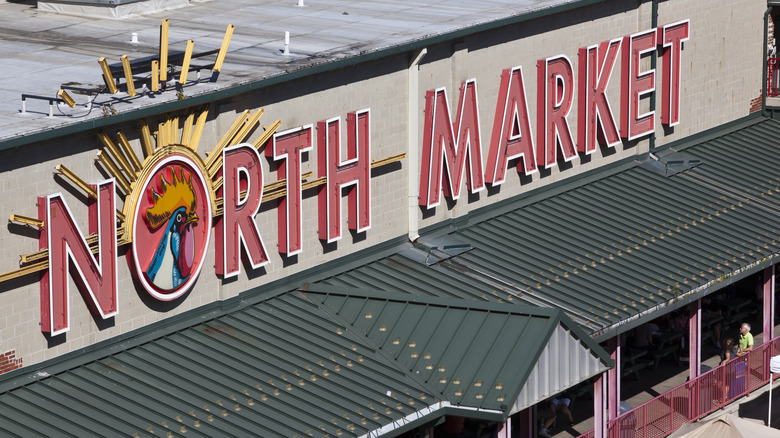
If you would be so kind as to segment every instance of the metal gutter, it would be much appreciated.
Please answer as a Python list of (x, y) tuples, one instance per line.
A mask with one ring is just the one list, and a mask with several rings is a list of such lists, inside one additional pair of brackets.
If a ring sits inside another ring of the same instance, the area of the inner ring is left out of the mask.
[(766, 110), (766, 101), (768, 93), (767, 83), (768, 81), (768, 47), (767, 49), (768, 41), (768, 24), (769, 16), (774, 7), (768, 6), (764, 14), (763, 56), (763, 63), (765, 64), (762, 73), (762, 100), (761, 113), (765, 116), (770, 116)]
[(759, 260), (745, 267), (733, 271), (703, 285), (693, 289), (669, 301), (657, 305), (625, 319), (614, 325), (590, 334), (595, 342), (602, 342), (628, 331), (659, 316), (658, 312), (664, 310), (664, 314), (686, 306), (693, 302), (744, 278), (774, 265), (774, 261), (780, 254), (774, 254), (764, 259)]
[(63, 136), (165, 113), (189, 108), (228, 98), (262, 88), (321, 73), (335, 70), (419, 49), (462, 37), (567, 11), (603, 2), (605, 0), (582, 0), (480, 24), (412, 41), (407, 43), (376, 50), (352, 57), (310, 66), (272, 76), (179, 100), (167, 102), (155, 106), (124, 112), (116, 115), (94, 119), (62, 127), (14, 137), (0, 141), (0, 151), (18, 147)]
[(396, 436), (415, 429), (427, 423), (432, 423), (447, 416), (459, 416), (473, 419), (477, 419), (496, 422), (503, 422), (507, 419), (505, 413), (500, 411), (472, 408), (461, 406), (452, 406), (449, 402), (443, 401), (439, 401), (436, 405), (427, 407), (386, 425), (379, 429), (370, 432), (358, 438), (371, 438), (383, 436), (390, 434)]
[(407, 173), (408, 199), (408, 239), (413, 242), (419, 238), (418, 203), (419, 184), (417, 179), (419, 174), (419, 144), (418, 140), (419, 132), (419, 127), (418, 112), (420, 97), (418, 92), (419, 84), (419, 64), (427, 53), (427, 48), (422, 48), (414, 55), (408, 70), (408, 109), (407, 134), (408, 150), (407, 157), (409, 168)]

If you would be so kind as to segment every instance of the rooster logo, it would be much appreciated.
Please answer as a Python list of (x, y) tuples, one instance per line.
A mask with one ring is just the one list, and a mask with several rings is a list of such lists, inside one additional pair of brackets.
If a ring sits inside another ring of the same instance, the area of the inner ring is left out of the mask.
[(185, 177), (183, 168), (170, 167), (170, 183), (162, 173), (160, 176), (160, 192), (155, 191), (153, 187), (148, 190), (153, 204), (145, 211), (145, 218), (150, 231), (155, 232), (164, 226), (164, 229), (153, 256), (145, 272), (146, 276), (154, 285), (163, 290), (172, 290), (183, 284), (189, 277), (192, 271), (194, 256), (194, 241), (193, 230), (199, 219), (196, 212), (197, 201), (191, 175)]

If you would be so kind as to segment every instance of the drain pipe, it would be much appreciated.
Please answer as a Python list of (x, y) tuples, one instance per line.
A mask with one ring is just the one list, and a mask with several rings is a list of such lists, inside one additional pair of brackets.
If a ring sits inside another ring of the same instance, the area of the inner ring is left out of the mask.
[(408, 71), (408, 146), (407, 161), (409, 165), (408, 174), (408, 237), (411, 242), (415, 241), (419, 236), (418, 204), (419, 182), (418, 178), (420, 173), (419, 170), (419, 122), (418, 111), (420, 98), (418, 81), (419, 71), (418, 64), (427, 53), (427, 48), (422, 48), (416, 54), (410, 64)]
[(766, 108), (766, 101), (768, 93), (768, 69), (769, 65), (768, 56), (768, 22), (770, 14), (773, 8), (772, 6), (768, 6), (764, 14), (764, 18), (763, 57), (762, 63), (764, 64), (762, 75), (762, 103), (761, 107), (762, 115), (766, 117), (768, 114)]
[[(651, 29), (656, 29), (658, 26), (658, 0), (652, 0), (651, 7)], [(656, 145), (656, 134), (654, 129), (649, 139), (649, 152), (651, 153), (655, 151)], [(656, 103), (656, 92), (650, 93), (650, 109), (655, 112), (653, 117), (655, 117)], [(655, 72), (657, 65), (657, 51), (653, 51), (651, 54), (651, 69)]]

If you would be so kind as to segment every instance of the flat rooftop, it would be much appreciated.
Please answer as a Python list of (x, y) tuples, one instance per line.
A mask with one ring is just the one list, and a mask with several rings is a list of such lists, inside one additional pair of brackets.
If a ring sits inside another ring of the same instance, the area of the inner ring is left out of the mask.
[[(476, 26), (488, 28), (494, 23), (519, 17), (530, 17), (593, 2), (580, 0), (436, 0), (432, 1), (396, 0), (351, 1), (339, 0), (306, 0), (299, 7), (299, 0), (230, 0), (190, 1), (189, 5), (165, 11), (119, 18), (80, 16), (39, 10), (34, 1), (4, 2), (0, 1), (0, 149), (14, 147), (49, 137), (106, 125), (137, 117), (162, 112), (159, 106), (180, 100), (173, 86), (179, 72), (169, 75), (167, 91), (159, 94), (143, 94), (142, 81), (150, 85), (151, 60), (159, 57), (160, 26), (163, 19), (169, 19), (169, 63), (178, 71), (188, 38), (194, 40), (194, 53), (212, 52), (192, 61), (187, 81), (182, 90), (188, 101), (180, 107), (209, 101), (215, 92), (227, 97), (260, 82), (317, 66), (326, 69), (395, 51), (410, 49)], [(229, 23), (236, 27), (221, 71), (216, 77), (209, 68), (203, 68), (199, 75), (193, 68), (213, 64)], [(122, 83), (117, 94), (95, 93), (105, 87), (98, 60), (104, 56)], [(120, 59), (125, 53), (133, 64), (137, 95), (131, 98), (125, 91)], [(48, 98), (54, 98), (63, 84), (76, 103), (75, 109), (57, 102), (50, 108)], [(290, 33), (289, 55), (284, 53), (285, 30)], [(28, 98), (22, 112), (22, 93), (48, 99)], [(165, 111), (177, 108), (166, 105)]]

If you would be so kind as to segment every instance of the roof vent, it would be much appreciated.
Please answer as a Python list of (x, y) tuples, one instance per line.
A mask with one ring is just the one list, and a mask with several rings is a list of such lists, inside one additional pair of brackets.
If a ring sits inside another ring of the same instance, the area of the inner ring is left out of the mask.
[(432, 238), (426, 237), (422, 237), (415, 242), (414, 246), (401, 252), (400, 255), (416, 262), (430, 266), (445, 260), (449, 259), (473, 249), (471, 245), (449, 235), (445, 235)]
[(682, 152), (670, 151), (665, 155), (661, 156), (657, 156), (652, 153), (649, 154), (649, 158), (641, 163), (641, 167), (654, 173), (667, 177), (673, 176), (678, 173), (686, 171), (701, 164), (701, 160), (689, 154)]

